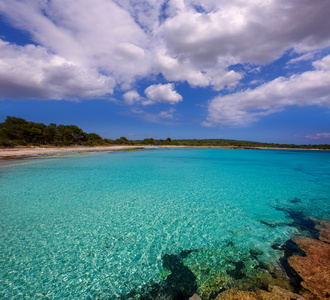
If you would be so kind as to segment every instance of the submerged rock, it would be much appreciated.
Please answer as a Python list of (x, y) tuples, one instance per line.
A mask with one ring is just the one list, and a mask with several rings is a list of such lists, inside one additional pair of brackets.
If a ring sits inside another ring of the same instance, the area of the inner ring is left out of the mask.
[(267, 289), (268, 285), (276, 285), (286, 289), (291, 289), (288, 276), (279, 264), (270, 264), (262, 251), (256, 248), (250, 249), (241, 249), (233, 243), (229, 243), (212, 249), (202, 249), (189, 253), (183, 260), (184, 265), (192, 271), (196, 278), (198, 295), (204, 300), (214, 299), (221, 292), (232, 289), (240, 290)]
[[(155, 283), (140, 290), (124, 295), (120, 299), (161, 300), (197, 300), (201, 299), (206, 300), (212, 299), (219, 300), (313, 300), (330, 299), (330, 223), (309, 218), (309, 222), (300, 219), (300, 224), (307, 224), (313, 234), (308, 233), (308, 237), (302, 237), (287, 241), (284, 245), (274, 244), (272, 248), (283, 252), (284, 256), (275, 264), (270, 264), (262, 251), (256, 248), (250, 249), (241, 249), (232, 242), (221, 245), (216, 248), (206, 249), (184, 250), (179, 255), (169, 254), (164, 254), (162, 258), (164, 270), (167, 271), (161, 283)], [(314, 234), (314, 226), (317, 231), (316, 238), (311, 238)], [(303, 231), (307, 232), (305, 226)], [(313, 221), (314, 225), (309, 224)]]
[[(284, 256), (281, 261), (281, 265), (289, 276), (291, 285), (287, 289), (293, 288), (294, 292), (290, 291), (285, 288), (270, 284), (267, 286), (261, 287), (256, 285), (254, 290), (249, 289), (247, 290), (238, 288), (234, 286), (220, 293), (214, 300), (276, 300), (301, 300), (305, 299), (312, 300), (330, 300), (330, 222), (320, 221), (314, 219), (302, 220), (300, 217), (299, 223), (300, 227), (304, 227), (303, 232), (308, 227), (311, 236), (316, 237), (302, 237), (287, 241), (284, 245), (272, 248), (284, 251)], [(261, 263), (253, 268), (261, 268)], [(256, 256), (250, 253), (252, 257)], [(314, 222), (312, 226), (310, 222)], [(315, 233), (313, 228), (317, 230)]]
[(303, 296), (296, 294), (284, 289), (277, 286), (269, 286), (268, 291), (263, 290), (259, 289), (255, 291), (245, 291), (233, 289), (230, 289), (218, 295), (215, 300), (307, 300)]

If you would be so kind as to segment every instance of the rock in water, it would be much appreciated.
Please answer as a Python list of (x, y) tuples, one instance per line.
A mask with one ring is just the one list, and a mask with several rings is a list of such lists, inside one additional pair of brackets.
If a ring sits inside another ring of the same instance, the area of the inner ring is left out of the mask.
[(296, 294), (284, 289), (277, 286), (273, 286), (269, 285), (268, 291), (258, 289), (258, 290), (254, 291), (245, 291), (233, 289), (230, 289), (218, 295), (218, 297), (214, 300), (294, 300), (307, 300), (303, 296)]
[(317, 226), (316, 224), (316, 230), (317, 228), (320, 232), (319, 233), (319, 239), (322, 241), (330, 244), (330, 222), (322, 221), (321, 220)]
[(277, 286), (273, 286), (269, 285), (268, 291), (259, 289), (252, 291), (245, 291), (234, 289), (227, 290), (218, 295), (215, 300), (301, 300), (330, 300), (330, 222), (323, 221), (319, 221), (315, 219), (309, 219), (316, 224), (315, 228), (320, 231), (318, 232), (319, 239), (305, 237), (293, 239), (293, 241), (299, 251), (297, 251), (287, 254), (289, 264), (301, 278), (301, 288), (299, 291), (300, 295), (291, 292)]
[[(298, 244), (299, 248), (306, 253), (305, 257), (295, 255), (289, 258), (289, 264), (298, 274), (302, 279), (301, 285), (304, 290), (300, 292), (310, 299), (330, 299), (330, 244), (322, 241), (309, 238), (298, 238), (293, 240)], [(320, 232), (321, 237), (322, 232)]]

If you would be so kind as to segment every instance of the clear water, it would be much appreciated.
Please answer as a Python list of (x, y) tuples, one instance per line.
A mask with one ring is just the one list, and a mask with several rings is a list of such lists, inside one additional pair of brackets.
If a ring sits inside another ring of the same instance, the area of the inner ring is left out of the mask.
[(0, 299), (114, 299), (135, 290), (135, 298), (151, 283), (162, 283), (171, 272), (163, 267), (164, 254), (178, 255), (184, 250), (195, 250), (182, 259), (183, 264), (191, 270), (196, 277), (198, 292), (204, 296), (217, 277), (219, 290), (239, 278), (240, 272), (233, 274), (237, 261), (244, 261), (244, 274), (257, 270), (255, 259), (249, 255), (252, 249), (257, 250), (262, 260), (273, 264), (284, 253), (271, 247), (275, 243), (280, 244), (300, 233), (287, 211), (296, 211), (315, 218), (329, 220), (330, 202), (330, 152), (316, 151), (270, 150), (168, 149), (159, 150), (98, 154), (85, 156), (30, 160), (14, 164), (0, 165)]

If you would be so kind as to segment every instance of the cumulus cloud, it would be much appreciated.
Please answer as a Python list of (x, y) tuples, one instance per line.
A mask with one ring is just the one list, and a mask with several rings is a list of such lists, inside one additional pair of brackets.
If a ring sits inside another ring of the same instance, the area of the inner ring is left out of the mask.
[[(123, 95), (124, 100), (126, 105), (132, 105), (141, 104), (144, 106), (151, 105), (159, 103), (176, 104), (182, 100), (182, 96), (174, 90), (174, 84), (162, 84), (152, 85), (145, 89), (145, 93), (146, 97), (141, 97), (136, 90), (131, 90), (127, 92)], [(166, 114), (160, 114), (166, 116), (167, 115), (167, 111)]]
[(210, 79), (192, 64), (188, 59), (184, 61), (179, 60), (163, 54), (158, 54), (155, 63), (155, 68), (158, 72), (162, 73), (167, 80), (172, 81), (186, 81), (192, 86), (197, 86), (204, 87), (209, 85)]
[(63, 0), (51, 1), (35, 1), (29, 0), (25, 1), (11, 0), (1, 2), (0, 9), (13, 24), (22, 29), (29, 32), (34, 40), (41, 45), (60, 56), (74, 63), (87, 68), (97, 69), (101, 72), (111, 75), (119, 82), (133, 81), (136, 76), (145, 76), (150, 73), (151, 63), (148, 48), (148, 37), (127, 10), (121, 7), (113, 1), (101, 0), (90, 1), (86, 0), (68, 1)]
[(162, 28), (165, 42), (169, 53), (173, 55), (189, 57), (191, 61), (202, 66), (211, 66), (224, 59), (241, 62), (260, 63), (269, 62), (282, 55), (284, 50), (293, 48), (297, 51), (308, 51), (328, 45), (330, 35), (329, 31), (330, 23), (328, 16), (330, 12), (330, 7), (327, 0), (314, 1), (304, 0), (300, 1), (296, 0), (288, 2), (284, 0), (256, 1), (258, 0), (247, 1), (235, 0), (237, 1), (215, 0), (211, 1), (186, 1), (185, 10), (181, 9), (179, 13), (165, 22)]
[[(280, 58), (286, 50), (293, 49), (297, 52), (305, 52), (307, 57), (307, 52), (329, 46), (330, 34), (329, 30), (330, 22), (328, 16), (330, 12), (330, 7), (327, 0), (321, 0), (316, 2), (307, 0), (300, 1), (296, 0), (288, 2), (284, 0), (260, 1), (256, 0), (248, 1), (235, 0), (231, 1), (220, 0), (211, 0), (203, 1), (193, 0), (188, 1), (174, 0), (168, 2), (170, 17), (162, 25), (159, 31), (164, 40), (165, 57), (162, 64), (157, 61), (159, 68), (167, 79), (185, 81), (194, 86), (203, 86), (208, 82), (218, 91), (224, 88), (233, 88), (245, 75), (226, 71), (228, 66), (239, 63), (244, 64), (266, 64)], [(218, 72), (222, 76), (215, 76)], [(183, 72), (189, 69), (190, 72)]]
[(306, 72), (299, 75), (293, 75), (288, 78), (280, 77), (274, 80), (264, 84), (254, 89), (248, 89), (244, 91), (224, 96), (219, 96), (210, 101), (208, 108), (208, 114), (207, 121), (203, 124), (207, 126), (214, 125), (219, 125), (240, 126), (252, 123), (258, 120), (262, 117), (282, 110), (288, 106), (304, 106), (315, 105), (330, 108), (330, 54), (322, 59), (313, 63), (315, 70)]
[(115, 84), (114, 80), (108, 76), (100, 75), (96, 70), (88, 69), (76, 65), (57, 55), (51, 54), (47, 50), (40, 46), (29, 45), (25, 46), (15, 46), (9, 43), (0, 40), (0, 97), (22, 99), (29, 98), (34, 99), (75, 100), (79, 98), (89, 99), (97, 97), (102, 97), (113, 92), (113, 88)]
[[(115, 88), (122, 93), (127, 105), (149, 105), (157, 103), (177, 104), (183, 98), (175, 91), (174, 84), (152, 85), (145, 90), (146, 98), (141, 98), (133, 88), (138, 80), (145, 78), (149, 80), (160, 72), (168, 82), (186, 82), (193, 87), (211, 87), (216, 91), (233, 90), (246, 74), (230, 70), (232, 64), (267, 64), (281, 57), (285, 51), (291, 49), (302, 56), (290, 62), (295, 63), (307, 59), (314, 59), (315, 51), (330, 46), (330, 9), (329, 0), (270, 0), (266, 1), (254, 0), (159, 0), (78, 0), (74, 1), (58, 0), (1, 0), (0, 13), (14, 26), (27, 32), (36, 45), (17, 46), (2, 43), (0, 97), (14, 98), (63, 99), (100, 97), (111, 93)], [(280, 78), (251, 90), (213, 99), (209, 105), (208, 124), (244, 124), (258, 120), (262, 116), (278, 111), (289, 105), (327, 105), (326, 84), (328, 63), (324, 60), (314, 63), (315, 70), (287, 78)]]
[(232, 70), (228, 71), (224, 71), (220, 69), (221, 70), (210, 71), (210, 73), (212, 73), (211, 79), (212, 77), (212, 79), (211, 83), (214, 89), (214, 90), (219, 91), (225, 88), (230, 89), (236, 86), (237, 84), (244, 76), (242, 73), (236, 72)]
[(139, 94), (136, 90), (131, 90), (127, 92), (123, 95), (124, 100), (126, 105), (132, 105), (138, 102), (141, 98)]
[(148, 98), (142, 101), (142, 105), (149, 105), (157, 103), (163, 103), (176, 104), (181, 101), (182, 101), (182, 96), (175, 91), (174, 88), (174, 84), (168, 83), (170, 84), (158, 84), (149, 86), (145, 91), (145, 93), (147, 97)]

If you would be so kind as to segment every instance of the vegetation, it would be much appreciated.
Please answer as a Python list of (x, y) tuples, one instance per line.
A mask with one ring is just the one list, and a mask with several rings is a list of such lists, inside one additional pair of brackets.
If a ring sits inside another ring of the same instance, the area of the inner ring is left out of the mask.
[(0, 146), (5, 147), (11, 147), (21, 145), (25, 146), (32, 145), (49, 145), (60, 146), (83, 145), (95, 145), (106, 144), (106, 142), (98, 135), (94, 133), (87, 134), (81, 129), (75, 125), (57, 125), (53, 123), (47, 126), (41, 123), (29, 122), (21, 118), (11, 117), (8, 116), (4, 122), (0, 124)]
[(29, 122), (21, 118), (7, 116), (6, 121), (0, 124), (0, 147), (31, 146), (47, 145), (56, 146), (66, 146), (81, 145), (85, 146), (108, 145), (164, 145), (186, 146), (213, 147), (226, 147), (249, 148), (259, 147), (280, 148), (320, 149), (330, 149), (330, 145), (326, 144), (322, 145), (305, 145), (283, 144), (263, 143), (247, 141), (242, 141), (223, 139), (189, 139), (173, 140), (170, 138), (157, 140), (152, 138), (147, 138), (143, 140), (130, 140), (125, 137), (121, 137), (115, 140), (105, 139), (95, 133), (86, 133), (81, 129), (75, 125), (57, 125), (53, 123), (47, 125), (40, 123)]

